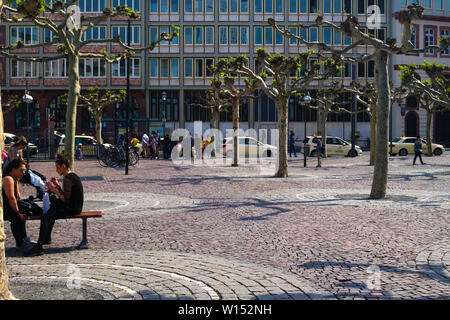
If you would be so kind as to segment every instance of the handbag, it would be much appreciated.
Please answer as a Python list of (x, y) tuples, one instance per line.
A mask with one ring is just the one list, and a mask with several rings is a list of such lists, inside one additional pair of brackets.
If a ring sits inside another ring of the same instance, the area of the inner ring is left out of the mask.
[(18, 200), (17, 202), (19, 210), (19, 212), (26, 215), (27, 216), (41, 216), (43, 213), (43, 209), (31, 200), (30, 199), (27, 199), (23, 200)]

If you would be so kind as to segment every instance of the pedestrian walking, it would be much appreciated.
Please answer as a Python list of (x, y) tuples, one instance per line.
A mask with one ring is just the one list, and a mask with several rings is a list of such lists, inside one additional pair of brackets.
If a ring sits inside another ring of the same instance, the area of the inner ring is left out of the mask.
[(414, 166), (417, 158), (418, 156), (422, 165), (424, 165), (425, 164), (422, 159), (422, 143), (421, 138), (422, 137), (418, 136), (416, 141), (414, 145), (414, 150), (415, 154), (413, 162), (413, 164)]
[(315, 166), (319, 168), (323, 166), (321, 166), (321, 157), (324, 150), (323, 149), (323, 145), (321, 139), (320, 139), (317, 137), (316, 136), (313, 140), (314, 143), (316, 143), (316, 150), (318, 162), (318, 164), (319, 165)]
[(289, 157), (292, 157), (292, 151), (294, 154), (295, 158), (297, 158), (296, 150), (295, 149), (295, 145), (294, 145), (296, 140), (295, 137), (295, 133), (291, 130), (288, 140), (289, 150)]

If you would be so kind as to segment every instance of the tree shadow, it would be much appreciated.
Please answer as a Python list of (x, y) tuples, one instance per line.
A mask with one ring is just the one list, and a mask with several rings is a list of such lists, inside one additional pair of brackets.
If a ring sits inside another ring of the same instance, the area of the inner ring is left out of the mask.
[[(44, 248), (44, 255), (51, 254), (57, 254), (68, 253), (74, 251), (78, 251), (78, 250), (75, 245), (70, 247), (58, 247)], [(19, 249), (15, 247), (8, 247), (6, 248), (5, 249), (5, 254), (7, 258), (9, 258), (24, 257), (22, 251)]]
[[(384, 265), (380, 265), (376, 265), (380, 270), (380, 272), (388, 273), (407, 274), (411, 274), (415, 275), (426, 276), (434, 280), (448, 284), (450, 284), (450, 278), (442, 276), (446, 272), (443, 267), (443, 265), (429, 264), (423, 264), (417, 265), (417, 270), (411, 270), (399, 268), (394, 266)], [(327, 267), (340, 267), (348, 269), (353, 268), (369, 268), (373, 264), (363, 264), (347, 262), (314, 261), (313, 261), (298, 265), (299, 269), (321, 269)]]

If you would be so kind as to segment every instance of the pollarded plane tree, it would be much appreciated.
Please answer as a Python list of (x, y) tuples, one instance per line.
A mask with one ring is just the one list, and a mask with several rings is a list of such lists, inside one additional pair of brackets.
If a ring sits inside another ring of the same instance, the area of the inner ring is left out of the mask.
[[(278, 113), (278, 157), (276, 177), (288, 177), (287, 145), (288, 133), (288, 117), (289, 99), (295, 95), (303, 95), (306, 90), (313, 81), (322, 80), (326, 79), (329, 75), (336, 74), (337, 70), (337, 66), (332, 59), (326, 59), (319, 63), (312, 63), (311, 58), (312, 52), (307, 52), (301, 53), (297, 56), (291, 56), (287, 57), (277, 53), (272, 55), (263, 49), (257, 49), (257, 60), (263, 72), (258, 73), (249, 68), (246, 64), (247, 57), (243, 56), (241, 64), (234, 69), (226, 70), (226, 74), (236, 73), (243, 76), (247, 77), (245, 81), (250, 87), (259, 89), (267, 95), (274, 103)], [(320, 71), (323, 69), (327, 70), (324, 72)], [(325, 69), (321, 67), (325, 65)]]
[[(446, 110), (450, 110), (450, 80), (445, 76), (444, 72), (446, 69), (446, 65), (438, 65), (437, 63), (424, 61), (422, 65), (417, 65), (411, 64), (400, 67), (401, 71), (399, 75), (401, 79), (401, 85), (410, 92), (410, 94), (416, 97), (420, 108), (423, 108), (426, 112), (427, 116), (426, 129), (427, 155), (433, 156), (432, 147), (431, 126), (433, 115)], [(419, 71), (423, 71), (428, 78), (424, 80), (420, 80)]]
[(246, 77), (243, 78), (244, 86), (240, 86), (236, 83), (238, 72), (245, 64), (247, 60), (247, 57), (243, 55), (238, 55), (240, 56), (221, 59), (213, 66), (209, 68), (214, 77), (211, 81), (211, 85), (214, 91), (220, 96), (228, 99), (231, 104), (233, 115), (233, 157), (232, 166), (239, 166), (239, 146), (238, 141), (240, 116), (240, 102), (245, 99), (254, 99), (259, 98), (253, 94), (257, 90), (258, 86), (257, 82), (250, 80)]
[[(170, 41), (178, 35), (176, 26), (172, 35), (162, 33), (157, 41), (151, 43), (147, 48), (132, 48), (123, 43), (120, 37), (101, 39), (82, 40), (84, 33), (116, 16), (123, 16), (133, 19), (140, 17), (138, 13), (125, 6), (120, 6), (113, 8), (105, 8), (101, 14), (96, 16), (89, 16), (81, 15), (80, 19), (77, 19), (77, 14), (73, 7), (78, 1), (55, 1), (47, 5), (44, 0), (7, 0), (8, 3), (16, 2), (17, 8), (4, 5), (0, 20), (7, 22), (19, 23), (25, 21), (29, 21), (39, 28), (51, 31), (54, 41), (25, 45), (21, 40), (9, 46), (0, 48), (0, 54), (8, 58), (21, 61), (43, 62), (61, 59), (66, 59), (69, 83), (66, 115), (65, 146), (65, 155), (69, 159), (72, 170), (74, 163), (74, 144), (76, 125), (77, 104), (81, 89), (80, 85), (79, 66), (80, 59), (93, 58), (102, 59), (108, 63), (112, 63), (129, 58), (137, 51), (152, 50), (162, 41)], [(58, 54), (45, 57), (27, 57), (14, 52), (18, 49), (37, 48), (56, 45)], [(81, 52), (84, 47), (90, 44), (108, 44), (106, 43), (116, 44), (122, 47), (124, 51), (116, 55), (109, 55), (107, 51), (97, 52)], [(61, 17), (61, 21), (56, 21), (45, 14), (46, 10)]]
[[(101, 90), (97, 87), (91, 87), (85, 92), (81, 92), (78, 98), (78, 106), (82, 107), (87, 108), (89, 112), (94, 119), (96, 128), (96, 135), (98, 144), (103, 144), (102, 133), (102, 120), (104, 109), (109, 106), (113, 104), (122, 102), (126, 96), (126, 90)], [(67, 93), (59, 97), (63, 103), (67, 103), (68, 95)]]
[[(375, 163), (377, 128), (377, 113), (378, 95), (376, 89), (375, 84), (371, 82), (367, 82), (363, 84), (359, 82), (354, 81), (348, 86), (342, 86), (339, 88), (340, 92), (353, 94), (358, 104), (364, 107), (370, 119), (370, 158), (369, 165), (374, 167)], [(390, 87), (391, 93), (390, 95), (391, 105), (392, 106), (394, 102), (399, 102), (406, 96), (406, 90), (400, 87), (395, 88), (391, 81)], [(345, 109), (341, 109), (342, 112), (353, 113), (350, 111)]]
[[(337, 63), (349, 62), (353, 63), (374, 60), (375, 62), (375, 82), (378, 95), (377, 106), (377, 134), (376, 157), (370, 198), (375, 199), (382, 199), (386, 197), (388, 170), (388, 163), (389, 155), (387, 146), (389, 133), (389, 115), (391, 106), (390, 91), (390, 74), (389, 69), (391, 57), (396, 54), (403, 55), (410, 53), (423, 53), (429, 50), (434, 50), (441, 52), (448, 48), (450, 41), (448, 38), (438, 40), (441, 45), (433, 45), (420, 49), (415, 49), (411, 41), (412, 35), (412, 22), (422, 18), (424, 9), (420, 6), (415, 4), (408, 6), (407, 10), (400, 11), (398, 15), (398, 21), (403, 27), (402, 37), (400, 46), (397, 44), (397, 40), (390, 38), (383, 41), (376, 38), (372, 35), (364, 32), (356, 16), (348, 15), (345, 21), (339, 25), (325, 20), (321, 14), (316, 19), (312, 25), (302, 26), (306, 28), (317, 27), (329, 27), (333, 29), (341, 31), (345, 36), (352, 38), (353, 44), (341, 50), (336, 50), (323, 43), (312, 43), (308, 42), (300, 36), (292, 35), (288, 29), (279, 27), (273, 19), (269, 19), (269, 24), (275, 27), (280, 32), (286, 36), (294, 38), (311, 47), (316, 47), (320, 50), (329, 52)], [(359, 44), (365, 45), (370, 49), (371, 53), (365, 55), (360, 58), (354, 59), (344, 56)]]
[(194, 103), (189, 106), (195, 107), (199, 107), (207, 109), (209, 113), (210, 117), (211, 141), (212, 149), (211, 154), (212, 158), (216, 156), (216, 150), (217, 142), (216, 131), (218, 128), (218, 123), (221, 111), (222, 112), (228, 111), (229, 107), (231, 106), (231, 102), (226, 98), (222, 96), (216, 95), (214, 90), (208, 90), (206, 93), (206, 98), (200, 98), (201, 103)]
[[(318, 90), (316, 101), (319, 102), (317, 106), (310, 105), (309, 108), (318, 110), (319, 116), (319, 130), (322, 137), (322, 142), (324, 146), (326, 146), (327, 128), (327, 122), (328, 116), (332, 113), (350, 113), (348, 114), (356, 113), (354, 114), (362, 113), (371, 111), (366, 108), (362, 110), (352, 111), (347, 109), (343, 106), (351, 103), (348, 101), (339, 101), (342, 97), (342, 88), (339, 81), (332, 82), (330, 87), (325, 88)], [(325, 150), (325, 152), (325, 158), (327, 155)]]

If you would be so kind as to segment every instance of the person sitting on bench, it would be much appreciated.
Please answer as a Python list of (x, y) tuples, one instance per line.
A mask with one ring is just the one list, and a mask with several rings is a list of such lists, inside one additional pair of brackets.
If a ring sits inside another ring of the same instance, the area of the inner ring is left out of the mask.
[(52, 194), (50, 200), (51, 204), (49, 210), (46, 214), (42, 215), (38, 242), (28, 254), (28, 256), (42, 255), (43, 253), (42, 245), (51, 244), (51, 233), (56, 219), (61, 219), (70, 218), (82, 212), (83, 204), (84, 200), (83, 187), (79, 176), (70, 170), (70, 163), (62, 154), (58, 154), (55, 164), (57, 173), (63, 177), (62, 189), (55, 177), (48, 182), (46, 182), (46, 187)]
[(26, 171), (26, 165), (24, 160), (20, 158), (16, 158), (9, 163), (4, 170), (2, 182), (3, 186), (2, 190), (3, 204), (3, 211), (4, 219), (11, 222), (11, 230), (16, 242), (16, 246), (24, 253), (32, 248), (30, 239), (27, 237), (25, 221), (26, 216), (19, 208), (18, 202), (21, 198), (19, 190), (19, 180), (22, 178)]

